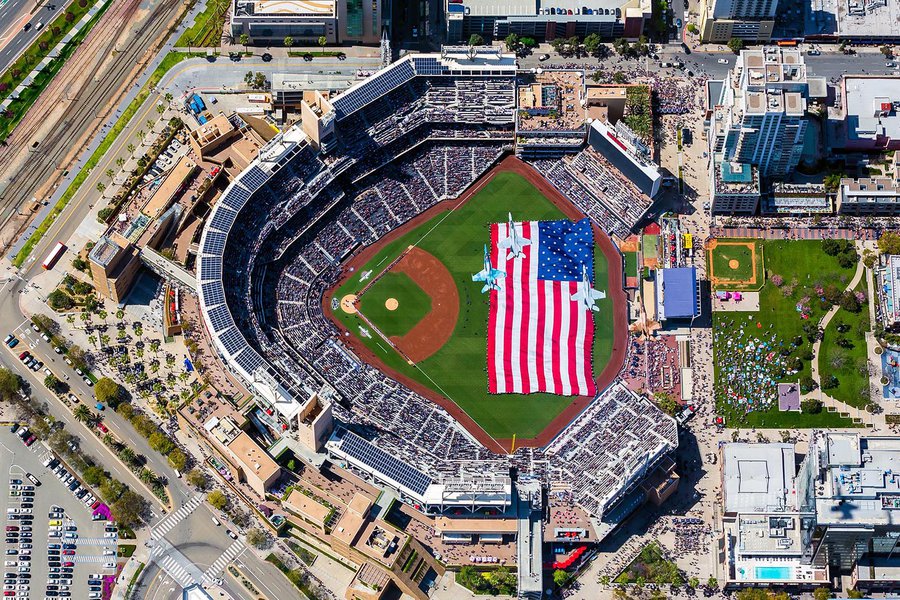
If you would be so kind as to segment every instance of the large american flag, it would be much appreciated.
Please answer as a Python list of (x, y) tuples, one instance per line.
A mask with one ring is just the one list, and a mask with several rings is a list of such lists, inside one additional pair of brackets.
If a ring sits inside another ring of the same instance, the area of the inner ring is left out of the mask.
[(570, 300), (582, 278), (582, 267), (586, 265), (589, 278), (593, 281), (593, 238), (589, 219), (577, 221), (528, 221), (514, 224), (521, 237), (531, 240), (531, 245), (523, 247), (525, 257), (508, 259), (508, 251), (498, 247), (498, 243), (508, 236), (509, 224), (491, 224), (491, 264), (507, 274), (498, 280), (499, 289), (490, 291), (487, 359), (489, 390), (491, 394), (544, 392), (560, 395), (595, 395), (596, 389), (592, 371), (593, 315), (579, 302)]

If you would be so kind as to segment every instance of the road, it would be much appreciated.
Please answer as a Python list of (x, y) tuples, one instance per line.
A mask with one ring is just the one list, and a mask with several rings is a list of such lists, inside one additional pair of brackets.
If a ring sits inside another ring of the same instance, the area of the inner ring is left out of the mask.
[[(38, 22), (42, 22), (45, 26), (60, 13), (59, 6), (65, 4), (65, 0), (61, 0), (59, 5), (52, 1), (44, 0), (7, 0), (0, 8), (0, 72), (6, 70), (36, 39), (43, 30), (36, 27)], [(28, 22), (32, 25), (26, 32), (24, 28)]]

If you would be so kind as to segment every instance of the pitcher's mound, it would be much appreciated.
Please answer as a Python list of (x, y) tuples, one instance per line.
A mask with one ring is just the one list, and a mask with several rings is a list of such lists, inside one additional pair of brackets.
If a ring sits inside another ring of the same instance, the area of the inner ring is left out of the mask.
[(735, 260), (736, 259), (731, 259), (728, 264), (729, 268), (733, 269), (737, 269), (740, 265), (739, 261)]
[(385, 302), (385, 308), (390, 311), (393, 311), (397, 309), (400, 303), (394, 298), (388, 298)]
[(355, 303), (357, 299), (357, 296), (353, 294), (348, 294), (343, 297), (340, 302), (340, 306), (343, 311), (348, 314), (357, 314), (357, 309)]

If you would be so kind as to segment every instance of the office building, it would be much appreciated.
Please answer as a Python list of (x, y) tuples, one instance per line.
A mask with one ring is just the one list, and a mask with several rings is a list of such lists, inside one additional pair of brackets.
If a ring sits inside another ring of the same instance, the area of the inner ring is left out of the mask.
[(716, 215), (752, 215), (756, 212), (761, 196), (760, 176), (757, 167), (751, 164), (725, 161), (721, 154), (715, 154), (710, 162), (711, 202), (712, 213)]
[(798, 492), (802, 504), (808, 504), (815, 508), (815, 527), (810, 543), (809, 562), (816, 567), (833, 567), (845, 573), (851, 571), (860, 560), (896, 556), (900, 546), (900, 437), (867, 437), (855, 432), (828, 432), (815, 430), (811, 438), (809, 450), (798, 477), (806, 483)]
[(110, 236), (103, 235), (91, 250), (88, 256), (93, 283), (99, 294), (117, 303), (122, 302), (130, 290), (141, 266), (138, 249), (124, 240), (120, 244)]
[(247, 34), (254, 45), (282, 45), (286, 37), (292, 37), (296, 45), (316, 45), (320, 37), (325, 37), (329, 44), (352, 42), (375, 44), (381, 40), (382, 32), (381, 1), (375, 0), (233, 0), (230, 24), (232, 38), (237, 42), (242, 34)]
[(700, 11), (701, 41), (711, 43), (724, 43), (734, 37), (753, 43), (768, 42), (771, 38), (778, 4), (778, 0), (703, 0)]
[(872, 76), (846, 76), (841, 83), (841, 95), (843, 99), (843, 108), (840, 120), (830, 122), (832, 146), (848, 150), (871, 151), (881, 151), (900, 150), (900, 77)]
[(799, 162), (803, 149), (807, 124), (806, 117), (809, 84), (802, 54), (796, 49), (766, 47), (741, 52), (731, 73), (721, 85), (709, 86), (719, 91), (718, 98), (709, 98), (713, 104), (709, 138), (711, 149), (709, 154), (721, 153), (725, 161), (756, 165), (763, 177), (782, 177), (792, 172)]
[(524, 37), (531, 37), (540, 42), (575, 36), (583, 39), (587, 35), (595, 33), (606, 39), (621, 37), (636, 39), (644, 33), (644, 28), (652, 16), (652, 3), (648, 0), (586, 0), (579, 2), (568, 0), (545, 1), (505, 0), (498, 2), (491, 0), (446, 0), (445, 9), (448, 43), (465, 43), (472, 34), (477, 34), (488, 40), (501, 40), (511, 33)]

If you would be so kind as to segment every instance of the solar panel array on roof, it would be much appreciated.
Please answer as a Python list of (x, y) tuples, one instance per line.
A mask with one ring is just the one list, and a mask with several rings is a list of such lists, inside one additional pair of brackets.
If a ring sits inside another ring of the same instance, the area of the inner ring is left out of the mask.
[(205, 304), (209, 307), (218, 305), (224, 303), (224, 289), (221, 280), (214, 280), (202, 284), (202, 291)]
[(249, 191), (239, 185), (233, 185), (229, 191), (219, 200), (226, 206), (238, 211), (242, 208), (251, 195)]
[(222, 261), (221, 257), (215, 256), (205, 256), (201, 258), (200, 269), (200, 279), (203, 281), (217, 279), (221, 279), (222, 275)]
[(210, 227), (224, 232), (228, 232), (235, 220), (237, 214), (233, 211), (222, 208), (218, 208), (210, 222)]
[(215, 231), (209, 231), (206, 236), (203, 248), (203, 254), (220, 255), (223, 253), (227, 234)]
[(230, 355), (234, 355), (247, 345), (246, 340), (236, 327), (231, 327), (224, 331), (218, 336), (225, 349)]
[(340, 449), (349, 456), (359, 461), (388, 478), (420, 495), (424, 493), (432, 481), (430, 477), (406, 463), (397, 459), (350, 431), (345, 431), (340, 442)]
[(263, 365), (263, 360), (256, 351), (249, 347), (249, 344), (240, 354), (235, 357), (235, 360), (240, 367), (247, 373), (252, 375), (255, 370)]
[(392, 90), (415, 77), (415, 73), (409, 60), (403, 60), (381, 71), (368, 79), (358, 87), (343, 94), (334, 100), (332, 104), (339, 119), (355, 112), (364, 106), (380, 98)]
[(420, 76), (425, 75), (440, 75), (446, 72), (446, 68), (435, 58), (431, 57), (414, 57), (413, 59), (416, 74)]
[(241, 176), (240, 181), (241, 185), (253, 192), (257, 191), (261, 186), (265, 184), (268, 178), (264, 172), (257, 166), (253, 165)]
[(217, 333), (233, 325), (234, 323), (226, 304), (222, 304), (207, 311), (213, 330)]

